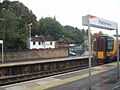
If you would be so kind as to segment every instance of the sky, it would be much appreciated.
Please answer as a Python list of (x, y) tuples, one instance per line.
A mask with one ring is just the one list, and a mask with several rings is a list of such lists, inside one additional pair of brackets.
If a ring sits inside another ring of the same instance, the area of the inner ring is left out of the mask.
[[(88, 14), (89, 14), (99, 17), (116, 22), (119, 24), (120, 24), (120, 10), (119, 12), (120, 6), (120, 0), (17, 0), (19, 1), (26, 5), (29, 9), (31, 9), (36, 16), (37, 16), (37, 20), (38, 20), (42, 17), (53, 17), (55, 16), (58, 21), (63, 25), (69, 25), (80, 28), (85, 28), (82, 25), (82, 16), (84, 16)], [(112, 32), (110, 31), (106, 31), (104, 32), (108, 32), (110, 34), (109, 32)], [(112, 33), (114, 33), (113, 30)], [(15, 0), (10, 0), (13, 1)]]

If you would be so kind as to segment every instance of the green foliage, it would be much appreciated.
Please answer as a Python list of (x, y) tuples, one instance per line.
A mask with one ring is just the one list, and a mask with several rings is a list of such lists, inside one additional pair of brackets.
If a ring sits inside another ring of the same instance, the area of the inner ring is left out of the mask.
[(0, 20), (0, 39), (4, 40), (5, 48), (8, 49), (22, 49), (26, 48), (26, 43), (28, 36), (28, 28), (27, 28), (29, 23), (33, 23), (33, 27), (32, 27), (34, 30), (34, 27), (37, 21), (36, 22), (36, 18), (34, 14), (25, 6), (21, 3), (17, 1), (13, 1), (13, 2), (6, 0), (5, 0), (1, 3), (0, 10), (0, 18), (4, 19), (5, 20)]
[(69, 38), (69, 42), (78, 44), (83, 43), (85, 38), (86, 34), (85, 30), (81, 30), (77, 28), (75, 28), (71, 26), (67, 26), (69, 25), (65, 26), (64, 27), (64, 38)]
[(38, 34), (41, 35), (41, 34), (45, 36), (50, 35), (51, 36), (56, 40), (57, 40), (61, 37), (63, 36), (63, 27), (58, 21), (57, 22), (55, 18), (47, 17), (45, 18), (41, 18), (39, 22), (39, 29)]
[(78, 44), (83, 43), (85, 38), (86, 34), (85, 30), (81, 30), (77, 28), (71, 27), (73, 26), (67, 26), (69, 25), (65, 26), (62, 26), (58, 21), (57, 22), (55, 18), (47, 17), (45, 18), (41, 18), (39, 21), (39, 26), (38, 24), (39, 28), (37, 32), (38, 35), (42, 35), (47, 36), (49, 35), (53, 37), (55, 41), (56, 40), (64, 40), (71, 43), (75, 43)]
[(38, 34), (40, 35), (41, 34), (45, 36), (49, 35), (53, 37), (55, 39), (53, 40), (58, 40), (61, 36), (62, 38), (63, 32), (63, 27), (58, 21), (57, 22), (55, 18), (47, 17), (45, 18), (41, 18), (39, 21), (39, 29)]

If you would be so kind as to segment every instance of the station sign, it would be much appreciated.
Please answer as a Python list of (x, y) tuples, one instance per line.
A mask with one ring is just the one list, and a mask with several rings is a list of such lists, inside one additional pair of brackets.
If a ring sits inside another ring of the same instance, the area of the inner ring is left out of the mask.
[(116, 30), (118, 27), (117, 23), (112, 21), (110, 21), (105, 19), (99, 18), (95, 16), (89, 15), (85, 15), (87, 16), (83, 16), (82, 19), (82, 24), (85, 26), (95, 27), (98, 28), (112, 30)]
[(3, 44), (3, 40), (0, 40), (0, 44)]

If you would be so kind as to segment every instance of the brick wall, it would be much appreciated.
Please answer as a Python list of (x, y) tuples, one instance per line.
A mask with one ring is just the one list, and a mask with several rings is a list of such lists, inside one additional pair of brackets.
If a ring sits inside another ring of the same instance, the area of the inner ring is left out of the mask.
[[(68, 55), (68, 48), (57, 48), (53, 49), (47, 49), (33, 50), (24, 51), (14, 52), (7, 52), (5, 56), (4, 57), (6, 62), (11, 61), (18, 61), (23, 60), (24, 61), (25, 60), (26, 61), (30, 59), (34, 59), (32, 60), (37, 59), (43, 59), (54, 58), (67, 57)], [(0, 56), (1, 57), (1, 53)], [(1, 61), (1, 58), (0, 59)]]

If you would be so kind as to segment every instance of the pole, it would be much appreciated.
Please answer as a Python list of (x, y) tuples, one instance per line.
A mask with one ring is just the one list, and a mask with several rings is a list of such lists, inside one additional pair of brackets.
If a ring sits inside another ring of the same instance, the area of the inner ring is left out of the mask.
[(28, 25), (28, 44), (27, 42), (28, 48), (31, 48), (30, 44), (31, 40), (31, 31), (32, 23), (31, 23), (29, 24)]
[(3, 50), (4, 46), (3, 48), (3, 42), (2, 44), (2, 65), (4, 62), (4, 54)]
[(91, 75), (91, 38), (90, 27), (88, 25), (88, 38), (89, 46), (88, 44), (89, 48), (89, 90), (91, 90), (92, 85), (92, 81), (91, 78), (92, 80)]
[(31, 41), (31, 29), (32, 23), (30, 23), (29, 26), (29, 38)]
[(120, 65), (119, 67), (119, 47), (118, 34), (118, 29), (116, 29), (116, 43), (117, 55), (117, 78), (119, 81), (119, 73), (120, 75), (119, 69)]

